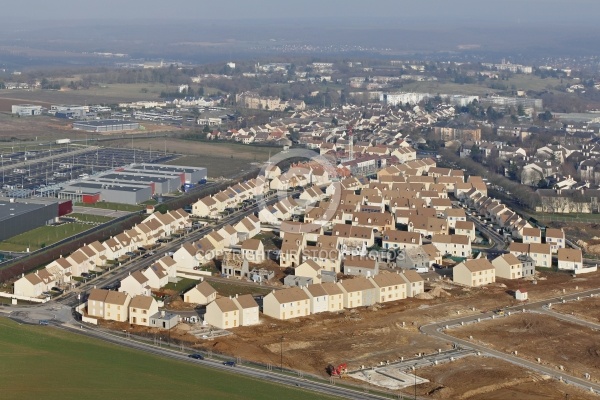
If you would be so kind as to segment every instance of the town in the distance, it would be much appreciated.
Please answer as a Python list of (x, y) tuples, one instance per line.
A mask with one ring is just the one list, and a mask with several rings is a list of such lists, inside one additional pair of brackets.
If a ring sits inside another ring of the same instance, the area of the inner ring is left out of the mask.
[(597, 268), (600, 251), (600, 75), (597, 58), (502, 59), (498, 58), (370, 58), (366, 55), (312, 58), (290, 50), (289, 56), (195, 64), (182, 60), (139, 59), (122, 53), (84, 53), (104, 67), (18, 68), (5, 63), (0, 71), (0, 315), (43, 332), (56, 329), (190, 364), (301, 390), (305, 398), (448, 398), (596, 399), (600, 393), (599, 333), (600, 277)]

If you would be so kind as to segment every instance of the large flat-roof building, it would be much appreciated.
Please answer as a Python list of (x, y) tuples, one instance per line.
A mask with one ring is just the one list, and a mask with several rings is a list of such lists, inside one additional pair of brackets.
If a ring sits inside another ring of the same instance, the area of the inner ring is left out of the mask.
[(60, 199), (69, 199), (75, 202), (92, 203), (102, 201), (129, 204), (139, 204), (152, 198), (152, 189), (149, 185), (115, 184), (105, 183), (90, 181), (83, 181), (70, 184), (61, 190), (58, 195)]
[(91, 121), (82, 121), (73, 123), (73, 129), (78, 130), (83, 130), (89, 132), (95, 132), (99, 133), (104, 132), (109, 132), (122, 131), (135, 130), (139, 129), (139, 123), (135, 122), (128, 121), (122, 120), (95, 120)]
[(18, 200), (4, 198), (0, 198), (0, 241), (5, 240), (9, 238), (50, 223), (54, 222), (59, 215), (59, 203), (55, 201)]
[(36, 105), (26, 104), (22, 104), (20, 105), (12, 105), (12, 114), (18, 115), (21, 116), (34, 116), (41, 115), (42, 113), (42, 106)]
[(183, 175), (181, 185), (187, 182), (194, 183), (198, 183), (207, 178), (207, 169), (200, 167), (193, 167), (173, 165), (140, 163), (141, 164), (133, 164), (123, 170), (126, 171), (134, 170), (152, 174), (172, 174)]

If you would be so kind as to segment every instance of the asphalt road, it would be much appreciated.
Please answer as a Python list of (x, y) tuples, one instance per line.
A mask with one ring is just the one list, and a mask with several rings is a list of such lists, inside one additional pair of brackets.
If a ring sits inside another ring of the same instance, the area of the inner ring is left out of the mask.
[[(477, 319), (492, 318), (493, 312), (489, 312), (476, 315), (472, 315), (421, 326), (420, 331), (425, 334), (439, 339), (455, 343), (465, 348), (472, 349), (517, 365), (557, 378), (561, 377), (565, 382), (579, 386), (587, 390), (592, 388), (598, 393), (600, 393), (600, 384), (595, 383), (582, 378), (569, 375), (562, 371), (536, 363), (527, 360), (513, 355), (504, 353), (470, 341), (457, 338), (445, 332), (443, 327), (472, 323), (476, 323)], [(544, 307), (549, 303), (557, 304), (563, 300), (572, 300), (578, 297), (588, 296), (592, 294), (596, 295), (600, 295), (600, 289), (594, 289), (585, 291), (512, 307), (504, 308), (505, 313), (512, 312), (519, 312), (524, 310), (532, 312), (541, 312), (556, 317), (555, 313), (545, 310)], [(581, 320), (575, 321), (562, 314), (561, 319), (580, 324), (595, 329), (600, 328), (597, 324)], [(543, 358), (543, 349), (539, 349), (541, 353), (540, 357)]]
[[(104, 274), (80, 286), (76, 289), (54, 299), (65, 305), (76, 306), (79, 301), (77, 297), (79, 293), (89, 290), (95, 287), (103, 287), (117, 282), (126, 277), (129, 273), (146, 267), (152, 264), (161, 258), (167, 253), (179, 249), (182, 243), (197, 240), (214, 230), (218, 230), (228, 224), (234, 224), (240, 221), (247, 216), (259, 210), (260, 204), (256, 204), (244, 210), (239, 210), (221, 219), (215, 224), (211, 224), (168, 243), (166, 243), (154, 250), (155, 254), (146, 258), (137, 257), (131, 261)], [(273, 196), (265, 200), (265, 204), (269, 205), (273, 204), (279, 200), (278, 196)]]

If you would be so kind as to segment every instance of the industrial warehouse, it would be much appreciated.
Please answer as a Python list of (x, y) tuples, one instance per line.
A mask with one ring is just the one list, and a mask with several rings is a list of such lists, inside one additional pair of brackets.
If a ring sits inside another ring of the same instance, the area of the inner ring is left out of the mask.
[(73, 122), (73, 129), (78, 130), (84, 130), (82, 131), (101, 133), (105, 132), (126, 131), (135, 130), (139, 129), (139, 123), (121, 120), (92, 120), (94, 121), (89, 121)]
[(102, 201), (129, 204), (138, 204), (151, 199), (155, 196), (160, 196), (177, 191), (184, 187), (188, 187), (206, 182), (207, 172), (206, 168), (195, 168), (171, 165), (153, 164), (134, 164), (130, 166), (86, 177), (70, 183), (58, 193), (58, 198), (73, 200), (74, 202), (91, 203)]
[(56, 222), (58, 217), (72, 212), (72, 203), (69, 201), (60, 203), (55, 200), (45, 200), (37, 199), (17, 200), (10, 198), (0, 198), (0, 241), (2, 241), (33, 229)]

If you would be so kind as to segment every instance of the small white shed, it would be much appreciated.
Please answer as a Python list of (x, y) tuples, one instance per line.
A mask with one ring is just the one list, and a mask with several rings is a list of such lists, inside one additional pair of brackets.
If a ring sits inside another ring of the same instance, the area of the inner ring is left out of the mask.
[(517, 289), (515, 292), (515, 296), (516, 300), (523, 301), (529, 300), (528, 299), (528, 292), (524, 289)]

